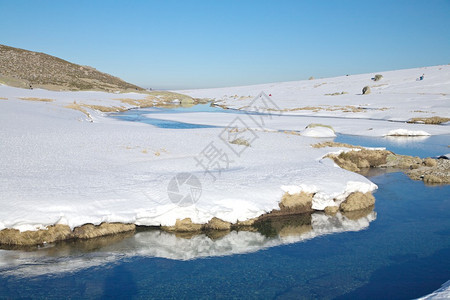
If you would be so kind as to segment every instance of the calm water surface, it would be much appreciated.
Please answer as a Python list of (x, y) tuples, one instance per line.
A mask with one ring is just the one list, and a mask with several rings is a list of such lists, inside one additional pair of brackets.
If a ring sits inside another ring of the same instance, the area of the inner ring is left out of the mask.
[[(450, 279), (450, 186), (427, 186), (418, 181), (412, 181), (402, 173), (378, 173), (368, 176), (378, 187), (375, 211), (353, 216), (327, 217), (322, 214), (306, 215), (284, 223), (271, 224), (257, 232), (236, 232), (223, 236), (177, 236), (155, 230), (141, 230), (137, 233), (83, 242), (67, 242), (36, 249), (0, 250), (0, 298), (131, 298), (222, 298), (265, 299), (269, 298), (290, 299), (409, 299), (425, 295), (439, 288), (441, 284)], [(383, 146), (398, 153), (431, 156), (445, 153), (448, 141), (431, 137), (426, 140), (401, 143), (380, 139), (340, 136), (335, 140), (366, 146)]]

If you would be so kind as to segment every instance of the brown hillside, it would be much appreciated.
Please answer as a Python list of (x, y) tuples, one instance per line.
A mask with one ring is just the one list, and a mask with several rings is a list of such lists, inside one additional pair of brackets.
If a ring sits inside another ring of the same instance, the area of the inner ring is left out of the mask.
[(0, 83), (12, 86), (26, 88), (40, 88), (56, 90), (98, 90), (111, 92), (120, 91), (145, 91), (142, 88), (124, 81), (119, 78), (98, 71), (92, 67), (77, 65), (56, 57), (42, 53), (30, 51), (3, 45), (0, 45)]

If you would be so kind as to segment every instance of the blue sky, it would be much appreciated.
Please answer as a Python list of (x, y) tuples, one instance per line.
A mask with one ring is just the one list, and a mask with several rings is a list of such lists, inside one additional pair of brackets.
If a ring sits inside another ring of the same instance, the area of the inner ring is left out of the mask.
[(444, 64), (450, 63), (450, 0), (416, 1), (361, 1), (338, 0), (332, 1), (212, 1), (104, 1), (82, 0), (44, 1), (0, 0), (0, 43), (15, 47), (47, 53), (83, 65), (89, 65), (133, 83), (146, 87), (166, 89), (216, 87), (308, 79), (309, 76), (324, 77)]

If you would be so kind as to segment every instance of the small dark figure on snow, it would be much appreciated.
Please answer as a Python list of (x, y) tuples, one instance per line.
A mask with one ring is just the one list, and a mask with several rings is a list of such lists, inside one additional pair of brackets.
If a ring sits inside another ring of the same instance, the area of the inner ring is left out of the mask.
[(421, 74), (423, 75), (419, 77), (419, 79), (421, 82), (424, 78), (424, 74)]

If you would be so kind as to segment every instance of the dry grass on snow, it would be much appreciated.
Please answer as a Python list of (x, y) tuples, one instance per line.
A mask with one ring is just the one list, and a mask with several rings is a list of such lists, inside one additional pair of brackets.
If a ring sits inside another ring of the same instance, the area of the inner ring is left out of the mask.
[(54, 99), (44, 98), (28, 97), (21, 97), (19, 98), (20, 100), (33, 101), (50, 102), (56, 101)]
[(450, 121), (450, 118), (441, 117), (437, 116), (432, 116), (434, 117), (419, 117), (413, 118), (408, 121), (408, 123), (418, 123), (427, 124), (436, 125), (448, 122)]

